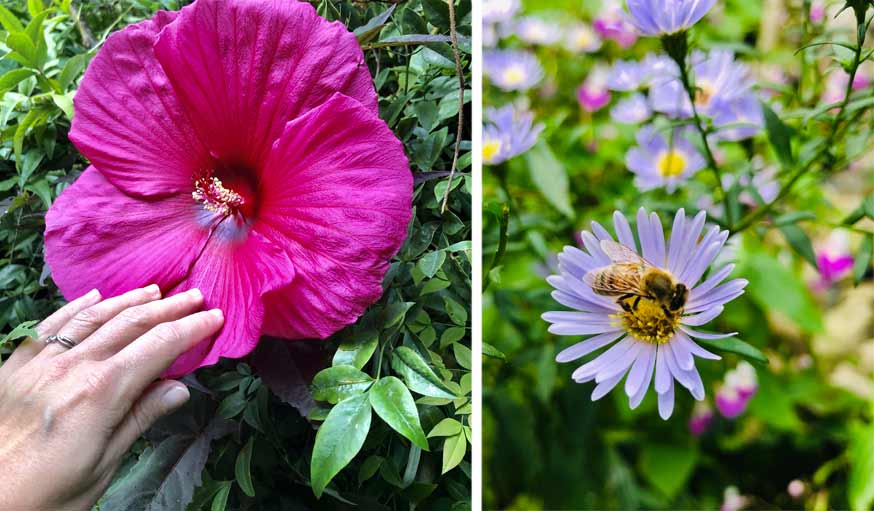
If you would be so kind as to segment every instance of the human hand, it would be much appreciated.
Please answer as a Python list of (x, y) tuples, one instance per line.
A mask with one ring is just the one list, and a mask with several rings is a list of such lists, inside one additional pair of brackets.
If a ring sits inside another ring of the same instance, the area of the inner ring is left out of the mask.
[[(0, 494), (0, 510), (23, 511), (66, 509), (90, 509), (109, 484), (123, 457), (135, 440), (159, 418), (185, 403), (190, 396), (185, 385), (171, 380), (154, 382), (179, 355), (220, 329), (224, 321), (221, 310), (197, 312), (203, 306), (203, 297), (197, 289), (162, 299), (159, 288), (153, 285), (104, 300), (95, 290), (67, 304), (37, 326), (38, 339), (29, 339), (18, 347), (0, 369), (0, 471), (3, 475), (3, 490)], [(45, 341), (57, 333), (79, 343), (71, 349)]]

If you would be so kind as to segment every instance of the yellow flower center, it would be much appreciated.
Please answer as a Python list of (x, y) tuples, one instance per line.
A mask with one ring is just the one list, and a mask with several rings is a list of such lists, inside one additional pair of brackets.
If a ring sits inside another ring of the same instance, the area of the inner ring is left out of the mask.
[(576, 40), (577, 46), (580, 49), (584, 49), (588, 47), (592, 40), (587, 32), (581, 30), (578, 32)]
[(708, 106), (715, 92), (715, 87), (707, 81), (700, 81), (694, 85), (696, 85), (695, 98), (695, 105), (698, 107), (704, 107)]
[[(667, 342), (672, 338), (680, 323), (682, 311), (669, 317), (659, 303), (643, 297), (631, 312), (623, 311), (612, 315), (617, 320), (616, 324), (623, 327), (626, 332), (635, 338), (642, 341), (660, 344)], [(630, 298), (629, 302), (635, 300)]]
[(512, 66), (507, 68), (504, 72), (503, 77), (506, 84), (513, 85), (517, 85), (521, 83), (526, 79), (526, 75), (523, 69), (519, 66)]
[(682, 175), (686, 167), (686, 162), (684, 156), (678, 151), (674, 150), (670, 150), (663, 153), (660, 157), (657, 164), (659, 173), (664, 177), (673, 177)]
[(484, 162), (491, 162), (496, 156), (500, 152), (501, 146), (501, 140), (488, 140), (483, 143), (482, 154)]

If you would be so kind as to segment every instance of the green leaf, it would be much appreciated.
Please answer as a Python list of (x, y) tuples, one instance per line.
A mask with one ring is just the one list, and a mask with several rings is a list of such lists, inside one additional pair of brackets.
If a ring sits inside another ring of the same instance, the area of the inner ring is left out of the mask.
[(568, 176), (563, 165), (556, 157), (546, 142), (541, 141), (525, 154), (526, 161), (534, 184), (552, 206), (567, 217), (573, 220), (574, 214), (571, 205)]
[(641, 472), (651, 485), (672, 500), (691, 475), (697, 459), (697, 452), (694, 447), (677, 445), (645, 444), (641, 449), (640, 464)]
[(383, 457), (374, 455), (367, 458), (361, 465), (358, 476), (358, 482), (360, 484), (374, 476), (377, 472), (384, 461)]
[(81, 73), (85, 68), (89, 60), (90, 56), (89, 54), (78, 54), (68, 59), (66, 62), (58, 78), (59, 83), (62, 90), (66, 90)]
[(456, 467), (463, 460), (466, 453), (467, 443), (467, 439), (463, 432), (457, 434), (446, 438), (443, 445), (442, 468), (441, 474), (444, 474)]
[(382, 327), (384, 329), (389, 329), (401, 323), (404, 319), (407, 312), (415, 303), (413, 302), (395, 302), (387, 305), (383, 310), (381, 315)]
[(361, 369), (369, 361), (378, 345), (378, 336), (376, 332), (372, 330), (368, 330), (360, 334), (356, 334), (357, 340), (342, 343), (336, 351), (332, 361), (332, 366), (349, 365)]
[(463, 368), (469, 370), (471, 369), (472, 363), (471, 357), (472, 357), (471, 349), (464, 345), (456, 342), (453, 346), (453, 352), (457, 362)]
[(0, 341), (0, 349), (7, 343), (12, 340), (16, 340), (22, 338), (29, 337), (36, 340), (39, 336), (37, 332), (33, 328), (38, 322), (38, 320), (29, 320), (31, 321), (26, 321), (19, 324), (9, 333), (4, 336)]
[(789, 167), (795, 161), (792, 153), (791, 140), (794, 134), (794, 130), (785, 124), (767, 104), (763, 102), (762, 107), (765, 123), (765, 127), (771, 144), (778, 158), (784, 167)]
[(0, 5), (0, 23), (7, 32), (12, 33), (24, 31), (24, 27), (18, 19), (16, 15), (10, 11), (7, 7)]
[(45, 5), (43, 4), (42, 0), (27, 0), (27, 8), (29, 13), (31, 17), (35, 17), (45, 9)]
[(325, 401), (334, 404), (348, 397), (363, 393), (370, 387), (374, 380), (371, 376), (350, 365), (341, 365), (327, 368), (315, 375), (312, 384), (313, 398), (320, 401)]
[(807, 286), (788, 268), (766, 253), (762, 252), (743, 253), (742, 265), (738, 273), (748, 278), (749, 282), (747, 289), (751, 298), (761, 307), (765, 310), (773, 309), (782, 312), (803, 329), (809, 332), (818, 332), (822, 330), (822, 320), (820, 310), (810, 295)]
[(874, 455), (874, 423), (863, 424), (853, 424), (850, 430), (850, 441), (847, 450), (847, 455), (850, 464), (849, 477), (847, 488), (848, 499), (851, 507), (854, 511), (870, 510), (874, 500)]
[(22, 68), (16, 68), (0, 76), (0, 93), (2, 93), (12, 89), (25, 79), (33, 75), (33, 70)]
[(8, 34), (6, 41), (6, 45), (18, 55), (21, 57), (20, 63), (29, 67), (38, 68), (38, 57), (37, 48), (26, 34), (21, 32), (17, 32)]
[(341, 401), (332, 409), (316, 434), (311, 463), (311, 483), (315, 496), (320, 497), (328, 484), (357, 454), (365, 441), (371, 425), (371, 406), (367, 394), (360, 394)]
[(423, 450), (429, 450), (428, 444), (421, 426), (417, 409), (412, 396), (406, 386), (397, 377), (389, 376), (380, 379), (371, 389), (369, 393), (370, 402), (374, 410), (389, 426)]
[(219, 416), (226, 419), (230, 419), (235, 417), (241, 413), (245, 409), (247, 402), (244, 391), (237, 391), (224, 398), (220, 404), (216, 413)]
[(869, 267), (874, 261), (874, 234), (868, 234), (864, 237), (860, 246), (859, 251), (856, 255), (853, 270), (854, 283), (858, 285), (864, 277)]
[(235, 465), (235, 474), (236, 480), (240, 487), (247, 496), (252, 497), (256, 496), (251, 476), (251, 460), (255, 437), (253, 435), (238, 454)]
[(428, 278), (432, 278), (442, 266), (446, 258), (446, 254), (443, 250), (438, 250), (427, 253), (418, 260), (417, 266), (422, 273)]
[(427, 396), (451, 399), (459, 397), (453, 393), (417, 352), (406, 346), (399, 346), (393, 351), (391, 361), (392, 368), (401, 375), (411, 391)]
[(427, 438), (438, 437), (445, 437), (457, 435), (462, 431), (462, 425), (458, 420), (451, 418), (445, 418), (435, 425), (429, 433)]
[(74, 92), (71, 92), (67, 94), (52, 94), (51, 96), (54, 103), (63, 111), (65, 115), (68, 119), (72, 120), (74, 112), (73, 102), (73, 98)]
[(766, 365), (768, 364), (768, 359), (762, 352), (750, 344), (734, 337), (730, 337), (719, 339), (695, 339), (695, 342), (703, 345), (718, 351), (734, 353), (742, 356), (754, 362)]
[(364, 44), (369, 42), (375, 38), (386, 23), (396, 7), (396, 5), (391, 5), (387, 10), (371, 18), (366, 24), (356, 28), (353, 32), (356, 37), (357, 37), (359, 44)]
[(810, 239), (804, 230), (794, 223), (780, 226), (779, 228), (782, 233), (793, 250), (807, 261), (813, 268), (817, 268), (818, 266), (814, 249)]
[(468, 317), (467, 309), (456, 301), (444, 295), (443, 299), (446, 309), (446, 311), (453, 323), (459, 326), (463, 326), (466, 324)]
[(231, 481), (226, 481), (222, 483), (222, 484), (211, 504), (210, 511), (225, 511), (229, 495), (232, 485)]
[(500, 351), (490, 344), (486, 343), (487, 342), (482, 342), (482, 354), (493, 358), (504, 359), (506, 358), (505, 354)]

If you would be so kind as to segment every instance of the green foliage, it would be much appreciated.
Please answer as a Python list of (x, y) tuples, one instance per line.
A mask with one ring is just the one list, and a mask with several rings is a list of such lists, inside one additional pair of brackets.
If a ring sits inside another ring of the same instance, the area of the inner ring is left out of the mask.
[[(359, 37), (377, 90), (381, 115), (404, 144), (415, 177), (414, 211), (406, 242), (384, 278), (384, 296), (357, 322), (326, 341), (289, 343), (266, 338), (248, 361), (225, 361), (184, 379), (192, 390), (192, 402), (158, 432), (150, 432), (131, 453), (99, 509), (223, 510), (228, 509), (335, 509), (356, 505), (363, 509), (469, 509), (470, 464), (468, 450), (471, 406), (470, 303), (471, 128), (456, 132), (459, 111), (470, 120), (471, 5), (465, 0), (455, 5), (460, 57), (466, 91), (462, 103), (450, 37), (448, 6), (444, 0), (413, 0), (401, 3), (313, 1), (321, 16), (343, 23)], [(87, 166), (68, 139), (73, 97), (87, 64), (110, 33), (152, 16), (157, 9), (180, 9), (187, 0), (14, 1), (0, 5), (0, 56), (0, 291), (0, 332), (10, 332), (0, 343), (0, 355), (7, 356), (16, 340), (34, 334), (29, 328), (63, 304), (43, 262), (44, 214), (52, 202)], [(464, 424), (461, 439), (448, 446), (426, 438), (425, 432), (447, 417)], [(457, 140), (460, 154), (451, 184), (449, 178)]]

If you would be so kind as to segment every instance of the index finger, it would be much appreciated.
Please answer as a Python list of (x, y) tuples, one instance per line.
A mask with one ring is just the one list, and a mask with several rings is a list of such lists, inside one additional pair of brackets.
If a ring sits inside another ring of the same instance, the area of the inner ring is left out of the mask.
[(107, 361), (119, 374), (119, 390), (128, 403), (132, 402), (180, 356), (203, 340), (218, 332), (224, 322), (224, 317), (220, 308), (207, 311), (198, 312), (175, 321), (164, 323), (158, 325), (111, 357)]

